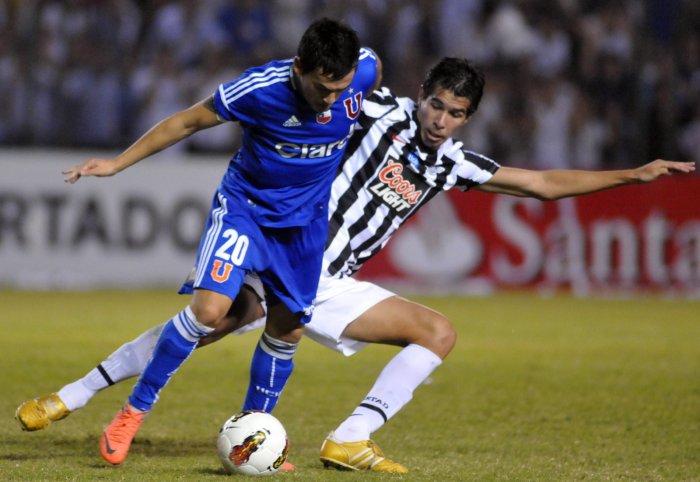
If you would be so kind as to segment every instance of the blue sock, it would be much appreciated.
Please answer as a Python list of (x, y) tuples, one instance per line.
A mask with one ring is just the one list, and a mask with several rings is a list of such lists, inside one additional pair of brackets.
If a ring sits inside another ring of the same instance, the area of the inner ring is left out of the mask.
[(197, 321), (189, 307), (188, 307), (166, 323), (156, 344), (151, 358), (135, 386), (129, 399), (129, 403), (137, 409), (145, 411), (150, 410), (152, 405), (157, 401), (160, 390), (167, 384), (171, 377), (191, 354), (195, 348), (200, 337), (204, 336), (214, 329), (202, 325)]
[(260, 410), (270, 413), (275, 406), (287, 381), (291, 375), (294, 367), (293, 356), (298, 345), (294, 343), (289, 343), (273, 338), (264, 332), (254, 352), (251, 364), (250, 379), (247, 395), (242, 410)]

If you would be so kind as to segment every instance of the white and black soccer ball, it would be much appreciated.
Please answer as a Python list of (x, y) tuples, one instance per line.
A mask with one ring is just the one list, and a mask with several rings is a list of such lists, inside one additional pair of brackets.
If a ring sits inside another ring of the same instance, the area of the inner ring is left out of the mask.
[(234, 415), (224, 423), (219, 432), (217, 443), (218, 454), (224, 466), (229, 473), (237, 473), (256, 476), (261, 475), (267, 475), (277, 472), (287, 458), (288, 450), (288, 440), (286, 431), (281, 423), (271, 414), (260, 411), (244, 411)]

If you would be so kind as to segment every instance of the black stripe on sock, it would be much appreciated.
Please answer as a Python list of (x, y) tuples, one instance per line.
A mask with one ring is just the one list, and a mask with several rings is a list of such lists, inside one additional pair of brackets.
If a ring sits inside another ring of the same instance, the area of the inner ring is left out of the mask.
[(110, 386), (114, 385), (115, 383), (108, 374), (101, 364), (100, 364), (96, 367), (100, 373), (108, 384)]
[(388, 422), (388, 418), (384, 412), (379, 408), (373, 405), (362, 403), (358, 406), (373, 410), (377, 412), (381, 415), (384, 420), (385, 423)]

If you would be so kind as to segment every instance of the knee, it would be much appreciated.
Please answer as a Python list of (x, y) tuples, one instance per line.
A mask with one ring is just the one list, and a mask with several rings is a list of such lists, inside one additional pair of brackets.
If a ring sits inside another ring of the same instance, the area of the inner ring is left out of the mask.
[(297, 313), (291, 313), (286, 306), (281, 303), (277, 303), (268, 307), (268, 311), (265, 332), (272, 337), (290, 343), (298, 343), (304, 331), (304, 326), (300, 321), (300, 315)]
[(435, 312), (431, 318), (430, 322), (426, 326), (427, 330), (423, 339), (423, 343), (418, 343), (429, 349), (443, 359), (450, 353), (456, 343), (457, 337), (457, 333), (449, 319)]
[(268, 323), (265, 328), (265, 332), (272, 337), (288, 343), (299, 343), (304, 332), (304, 325), (300, 324), (293, 328), (285, 327), (281, 329), (272, 323)]
[(213, 328), (219, 328), (223, 331), (223, 323), (226, 323), (225, 317), (228, 311), (228, 306), (219, 306), (213, 303), (207, 304), (193, 303), (190, 308), (197, 321), (206, 326)]

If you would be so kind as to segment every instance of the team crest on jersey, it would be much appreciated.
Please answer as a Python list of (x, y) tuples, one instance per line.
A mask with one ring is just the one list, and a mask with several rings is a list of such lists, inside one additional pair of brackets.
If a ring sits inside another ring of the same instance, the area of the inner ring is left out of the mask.
[(316, 119), (317, 123), (322, 124), (326, 124), (331, 121), (332, 117), (332, 112), (329, 108), (329, 110), (317, 114)]
[(351, 120), (355, 120), (358, 116), (360, 111), (362, 100), (362, 91), (361, 91), (352, 96), (348, 98), (343, 101), (347, 117)]
[(417, 170), (420, 163), (420, 159), (418, 155), (414, 152), (410, 152), (407, 156), (409, 163), (413, 168)]

